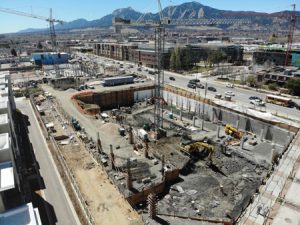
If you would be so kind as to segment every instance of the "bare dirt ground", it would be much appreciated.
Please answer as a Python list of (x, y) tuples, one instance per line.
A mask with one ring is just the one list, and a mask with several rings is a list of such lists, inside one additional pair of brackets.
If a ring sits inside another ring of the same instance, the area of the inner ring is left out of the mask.
[(103, 225), (112, 224), (118, 225), (120, 224), (129, 225), (138, 220), (139, 218), (138, 214), (134, 211), (132, 209), (128, 203), (109, 180), (102, 168), (96, 165), (90, 155), (82, 147), (72, 145), (74, 146), (65, 146), (63, 149), (63, 155), (71, 168), (79, 184), (79, 187), (94, 218), (96, 224)]
[[(61, 152), (69, 167), (73, 173), (83, 196), (96, 224), (99, 225), (132, 225), (143, 224), (140, 220), (138, 213), (132, 209), (132, 208), (129, 204), (110, 181), (107, 176), (104, 170), (98, 165), (96, 163), (92, 157), (85, 148), (83, 144), (82, 144), (77, 137), (75, 142), (70, 144), (61, 146)], [(56, 135), (60, 134), (75, 133), (69, 127), (68, 130), (63, 130), (57, 116), (53, 117), (53, 113), (50, 112), (50, 108), (48, 104), (48, 109), (45, 116), (48, 122), (54, 122), (55, 125)]]

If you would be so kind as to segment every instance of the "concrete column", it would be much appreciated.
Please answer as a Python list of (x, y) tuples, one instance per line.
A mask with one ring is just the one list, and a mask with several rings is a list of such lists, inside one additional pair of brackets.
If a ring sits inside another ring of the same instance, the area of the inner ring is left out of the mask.
[(97, 145), (98, 153), (101, 154), (102, 152), (102, 146), (100, 138), (100, 135), (98, 131), (97, 134)]
[(260, 138), (262, 142), (264, 138), (263, 136), (264, 130), (263, 128), (262, 128), (260, 134)]
[(144, 157), (147, 158), (148, 158), (148, 156), (149, 146), (147, 141), (145, 141)]
[(113, 147), (114, 146), (110, 145), (110, 154), (111, 168), (113, 170), (115, 170), (115, 163), (114, 165), (115, 162), (114, 161), (115, 157), (114, 159)]
[(193, 126), (195, 127), (196, 118), (197, 117), (193, 116)]
[(244, 144), (245, 140), (243, 136), (241, 139), (240, 145), (241, 149), (244, 149)]
[(132, 179), (131, 170), (130, 159), (127, 159), (127, 179), (126, 181), (128, 190), (131, 190), (132, 188)]
[(218, 125), (217, 128), (217, 136), (219, 139), (220, 135), (220, 125)]
[(133, 144), (134, 143), (133, 140), (133, 135), (132, 128), (130, 125), (129, 130), (129, 144)]
[(162, 179), (164, 179), (164, 171), (165, 161), (165, 157), (163, 154), (161, 157), (162, 168), (161, 166)]
[(239, 117), (236, 122), (236, 127), (238, 130), (239, 126), (239, 119), (240, 121)]

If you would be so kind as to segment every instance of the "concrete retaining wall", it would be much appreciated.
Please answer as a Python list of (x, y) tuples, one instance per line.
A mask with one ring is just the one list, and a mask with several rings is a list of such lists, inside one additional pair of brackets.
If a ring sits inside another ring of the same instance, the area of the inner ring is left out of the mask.
[[(174, 93), (170, 91), (164, 91), (164, 98), (167, 102), (169, 106), (173, 106), (178, 108), (183, 109), (195, 114), (197, 118), (202, 118), (203, 114), (204, 114), (206, 118), (208, 117), (210, 121), (214, 121), (215, 122), (220, 121), (224, 124), (230, 124), (235, 127), (241, 130), (252, 132), (266, 140), (272, 141), (273, 143), (284, 146), (291, 141), (295, 134), (295, 133), (267, 123), (262, 121), (233, 112), (229, 111), (229, 110), (213, 106), (188, 97), (189, 96), (183, 96), (179, 93)], [(196, 119), (196, 125), (200, 126), (200, 119)]]

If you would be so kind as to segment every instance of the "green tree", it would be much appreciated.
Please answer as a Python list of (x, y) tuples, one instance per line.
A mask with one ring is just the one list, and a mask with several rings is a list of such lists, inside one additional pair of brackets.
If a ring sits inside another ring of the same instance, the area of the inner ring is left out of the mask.
[(278, 85), (275, 83), (272, 83), (268, 84), (269, 91), (270, 90), (277, 91), (278, 89)]
[(15, 58), (17, 55), (17, 53), (15, 49), (13, 49), (15, 48), (11, 49), (11, 53)]
[(42, 49), (43, 47), (44, 46), (40, 43), (42, 42), (38, 42), (37, 47), (38, 49)]
[(171, 53), (170, 60), (170, 66), (171, 70), (175, 70), (176, 66), (175, 65), (176, 61), (175, 63), (176, 59), (176, 57), (174, 49)]
[(178, 46), (175, 50), (175, 71), (181, 70), (182, 68), (181, 60), (180, 55), (181, 50), (180, 49)]
[(182, 68), (183, 69), (187, 70), (191, 68), (192, 62), (192, 57), (191, 48), (189, 47), (187, 47), (182, 50), (181, 51), (181, 56)]
[(225, 60), (226, 56), (226, 55), (222, 50), (218, 49), (219, 50), (212, 50), (208, 52), (208, 56), (207, 61), (209, 62), (210, 68), (213, 65), (218, 64), (224, 60)]
[(250, 87), (256, 87), (257, 85), (257, 81), (255, 76), (252, 75), (247, 78), (247, 83), (248, 83)]
[(287, 81), (286, 86), (289, 90), (291, 94), (292, 93), (294, 95), (300, 96), (300, 79), (298, 78), (291, 78)]

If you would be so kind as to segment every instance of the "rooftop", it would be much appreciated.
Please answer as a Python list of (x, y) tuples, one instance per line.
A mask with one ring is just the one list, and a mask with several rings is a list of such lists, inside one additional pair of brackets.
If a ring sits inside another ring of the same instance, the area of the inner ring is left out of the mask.
[(32, 203), (28, 203), (28, 204), (18, 207), (0, 214), (0, 224), (11, 225), (41, 225), (40, 217), (38, 209), (34, 209)]
[[(14, 178), (13, 167), (12, 162), (3, 162), (5, 163), (0, 163), (0, 192), (5, 191), (11, 189), (12, 189), (15, 187)], [(2, 224), (1, 221), (1, 215), (0, 218), (0, 224)]]
[(0, 151), (3, 150), (5, 150), (9, 148), (9, 134), (7, 133), (2, 133), (4, 134), (0, 134)]

